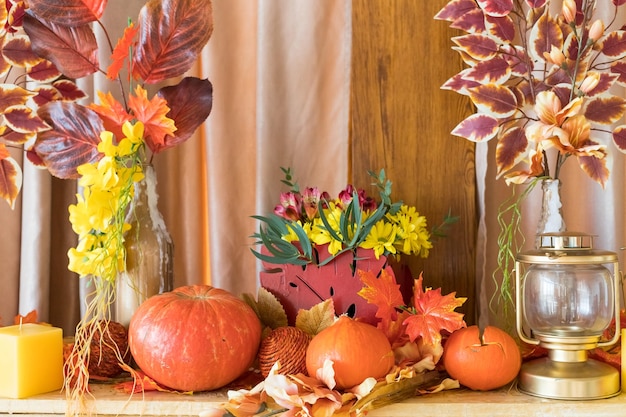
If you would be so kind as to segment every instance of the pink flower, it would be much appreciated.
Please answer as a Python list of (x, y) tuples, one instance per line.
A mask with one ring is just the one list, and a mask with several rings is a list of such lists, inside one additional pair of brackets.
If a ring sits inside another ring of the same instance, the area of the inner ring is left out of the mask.
[(302, 211), (302, 204), (300, 195), (296, 193), (290, 192), (285, 193), (281, 193), (280, 200), (280, 204), (275, 207), (274, 212), (277, 215), (282, 217), (286, 219), (295, 221), (300, 220)]
[(604, 24), (601, 19), (597, 19), (591, 26), (589, 30), (589, 39), (595, 42), (596, 41), (603, 35), (604, 31)]
[(317, 187), (306, 187), (302, 194), (302, 205), (305, 213), (308, 220), (312, 220), (317, 216), (318, 212), (318, 204), (321, 197), (321, 193)]

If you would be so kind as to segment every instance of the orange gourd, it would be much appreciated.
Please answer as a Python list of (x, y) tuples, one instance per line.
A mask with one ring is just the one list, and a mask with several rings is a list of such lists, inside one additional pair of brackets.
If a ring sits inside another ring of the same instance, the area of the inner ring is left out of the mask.
[(508, 333), (494, 326), (489, 326), (485, 328), (482, 342), (478, 326), (472, 326), (454, 331), (444, 344), (443, 363), (445, 368), (449, 375), (463, 385), (471, 389), (483, 391), (499, 388), (513, 381), (519, 372), (521, 365), (521, 353), (516, 342)]
[(170, 292), (154, 296), (142, 303), (131, 319), (129, 327), (129, 345), (133, 358), (142, 371), (157, 382), (167, 387), (183, 391), (203, 391), (221, 388), (243, 374), (254, 361), (261, 339), (261, 324), (254, 311), (245, 302), (224, 290), (205, 285), (182, 286)]
[(356, 321), (347, 316), (341, 316), (336, 322), (313, 337), (306, 352), (306, 367), (309, 375), (315, 377), (318, 369), (322, 368), (326, 359), (332, 360), (335, 374), (336, 388), (341, 389), (350, 388), (359, 384), (369, 377), (380, 378), (385, 376), (390, 370), (394, 364), (394, 355), (389, 342), (384, 333), (368, 323)]

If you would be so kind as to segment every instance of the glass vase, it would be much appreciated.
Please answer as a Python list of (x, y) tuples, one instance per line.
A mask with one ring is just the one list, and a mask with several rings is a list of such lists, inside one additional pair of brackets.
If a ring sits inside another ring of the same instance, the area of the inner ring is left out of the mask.
[(125, 233), (126, 263), (126, 270), (118, 275), (113, 314), (114, 320), (128, 327), (133, 314), (142, 302), (154, 295), (173, 290), (173, 243), (157, 205), (158, 201), (156, 172), (152, 166), (147, 166), (144, 171), (145, 177), (142, 181), (135, 183), (133, 200), (130, 205), (126, 221), (132, 227)]
[[(542, 200), (539, 220), (537, 228), (536, 241), (536, 248), (540, 248), (543, 244), (541, 234), (558, 232), (562, 232), (566, 230), (566, 226), (562, 214), (562, 205), (560, 193), (561, 182), (557, 179), (546, 179), (541, 182), (542, 192)], [(545, 243), (549, 244), (550, 240)]]

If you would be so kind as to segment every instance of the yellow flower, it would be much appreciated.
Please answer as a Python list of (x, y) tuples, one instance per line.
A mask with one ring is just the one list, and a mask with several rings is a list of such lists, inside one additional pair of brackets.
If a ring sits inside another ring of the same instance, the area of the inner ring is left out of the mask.
[(396, 253), (396, 249), (394, 245), (396, 239), (397, 227), (394, 225), (383, 220), (379, 220), (372, 228), (365, 240), (361, 245), (362, 248), (369, 249), (373, 249), (377, 259), (386, 253)]
[(113, 133), (108, 131), (103, 131), (100, 135), (101, 140), (97, 147), (98, 151), (102, 153), (106, 156), (113, 157), (117, 156), (117, 148), (113, 142)]
[(426, 217), (419, 215), (415, 207), (409, 207), (403, 204), (399, 211), (394, 215), (389, 215), (386, 217), (397, 225), (397, 236), (396, 247), (401, 252), (407, 254), (418, 254), (422, 257), (427, 257), (429, 249), (433, 247), (430, 241), (430, 234), (427, 229), (427, 224)]
[(140, 145), (143, 144), (144, 126), (143, 122), (137, 121), (134, 125), (128, 121), (123, 124), (122, 129), (125, 136), (119, 142), (118, 148), (118, 152), (120, 156), (127, 156), (135, 153)]

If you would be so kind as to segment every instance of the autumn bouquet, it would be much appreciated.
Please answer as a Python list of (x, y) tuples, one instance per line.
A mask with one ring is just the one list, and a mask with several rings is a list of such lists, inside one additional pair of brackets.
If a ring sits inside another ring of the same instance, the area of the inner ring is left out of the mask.
[[(257, 313), (266, 328), (259, 352), (259, 363), (267, 368), (261, 371), (265, 379), (251, 389), (232, 390), (228, 392), (229, 401), (220, 408), (205, 411), (200, 415), (207, 417), (229, 415), (241, 417), (281, 415), (298, 416), (338, 415), (365, 416), (368, 411), (421, 394), (426, 394), (459, 387), (459, 383), (436, 369), (443, 352), (442, 340), (454, 331), (466, 326), (462, 314), (453, 311), (464, 303), (465, 298), (457, 298), (454, 293), (442, 295), (440, 289), (424, 289), (422, 276), (414, 281), (412, 305), (405, 305), (399, 287), (393, 276), (384, 271), (378, 276), (371, 272), (359, 270), (358, 275), (362, 288), (359, 295), (376, 307), (378, 320), (375, 326), (354, 320), (344, 316), (336, 317), (332, 300), (326, 300), (308, 310), (300, 311), (296, 325), (287, 327), (287, 318), (279, 302), (268, 292), (261, 289), (256, 300), (248, 297), (247, 301)], [(381, 372), (377, 367), (382, 360), (375, 352), (379, 350), (381, 337), (389, 353), (383, 357), (386, 364)], [(285, 334), (299, 334), (299, 337), (286, 337)], [(307, 363), (299, 368), (297, 363)]]
[[(380, 197), (379, 202), (367, 195), (364, 190), (349, 185), (332, 199), (327, 191), (321, 191), (316, 187), (307, 187), (301, 190), (298, 184), (294, 182), (291, 170), (287, 168), (282, 168), (285, 175), (284, 183), (290, 187), (290, 191), (281, 194), (279, 203), (271, 216), (252, 216), (261, 222), (259, 232), (253, 235), (257, 243), (262, 245), (263, 251), (252, 250), (257, 258), (273, 264), (286, 264), (305, 265), (310, 263), (323, 265), (343, 253), (353, 251), (358, 248), (372, 249), (377, 259), (381, 256), (405, 254), (426, 257), (432, 247), (431, 233), (427, 228), (426, 216), (420, 215), (415, 207), (391, 200), (391, 182), (386, 177), (383, 169), (377, 174), (370, 172), (379, 191)], [(321, 255), (317, 252), (320, 247), (327, 253)], [(433, 233), (441, 233), (438, 228)]]
[[(606, 161), (607, 147), (602, 138), (605, 133), (612, 134), (613, 141), (619, 151), (626, 152), (626, 125), (615, 125), (626, 112), (626, 101), (613, 87), (626, 86), (626, 48), (623, 43), (626, 35), (616, 22), (623, 0), (563, 0), (557, 13), (549, 0), (451, 0), (434, 18), (449, 21), (451, 27), (467, 33), (451, 38), (467, 67), (445, 82), (442, 88), (468, 96), (476, 107), (476, 112), (459, 123), (451, 133), (475, 142), (483, 142), (497, 138), (496, 157), (497, 174), (506, 178), (507, 183), (523, 183), (534, 177), (550, 177), (558, 180), (561, 166), (573, 156), (583, 171), (593, 180), (604, 186), (609, 174)], [(606, 21), (596, 16), (598, 6), (608, 13)], [(553, 162), (549, 161), (549, 151), (553, 156)]]

